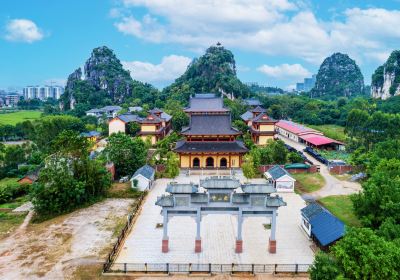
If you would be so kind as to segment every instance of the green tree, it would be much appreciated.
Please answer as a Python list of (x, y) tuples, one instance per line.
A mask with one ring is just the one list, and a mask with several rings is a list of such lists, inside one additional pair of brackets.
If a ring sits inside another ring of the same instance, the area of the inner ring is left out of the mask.
[(146, 163), (147, 151), (145, 144), (140, 138), (132, 138), (129, 136), (121, 133), (117, 133), (111, 135), (108, 139), (108, 144), (105, 150), (105, 153), (108, 159), (114, 163), (116, 169), (116, 173), (117, 177), (132, 175), (135, 171)]
[(377, 236), (371, 229), (363, 228), (355, 228), (349, 230), (346, 234), (332, 249), (334, 255), (338, 265), (343, 273), (344, 277), (348, 279), (399, 279), (400, 275), (400, 247), (396, 246), (394, 243), (386, 241), (381, 237)]
[(36, 212), (40, 215), (54, 215), (70, 211), (86, 203), (92, 202), (104, 195), (111, 184), (111, 176), (102, 163), (96, 160), (92, 160), (88, 157), (89, 153), (87, 142), (85, 138), (80, 137), (76, 132), (70, 131), (64, 131), (58, 135), (53, 144), (60, 146), (59, 151), (47, 157), (45, 161), (45, 167), (41, 169), (39, 176), (38, 182), (33, 185), (31, 195), (33, 204)]
[(179, 159), (175, 153), (171, 151), (167, 153), (166, 169), (165, 171), (166, 175), (170, 178), (174, 178), (178, 176), (179, 174)]
[(249, 154), (248, 154), (244, 156), (244, 161), (242, 164), (243, 175), (248, 179), (253, 178), (255, 177), (257, 172), (254, 163), (252, 156)]
[(315, 256), (315, 258), (313, 264), (309, 269), (310, 277), (311, 280), (336, 280), (340, 273), (340, 271), (337, 264), (335, 260), (331, 255), (321, 252)]
[(304, 160), (298, 153), (294, 152), (289, 152), (287, 156), (287, 160), (292, 163), (300, 163), (304, 162)]

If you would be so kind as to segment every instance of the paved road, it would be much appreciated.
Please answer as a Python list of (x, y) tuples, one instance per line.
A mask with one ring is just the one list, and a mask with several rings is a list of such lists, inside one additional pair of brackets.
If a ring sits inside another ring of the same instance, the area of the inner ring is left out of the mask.
[[(320, 165), (320, 173), (324, 178), (326, 183), (320, 190), (307, 194), (302, 195), (303, 198), (307, 200), (316, 200), (327, 196), (338, 195), (347, 195), (359, 192), (361, 190), (361, 186), (359, 183), (340, 180), (330, 174), (328, 170), (327, 166), (319, 162), (308, 154), (304, 153), (305, 156), (312, 162), (317, 165)], [(278, 134), (278, 137), (282, 140), (287, 144), (300, 151), (302, 151), (306, 146), (300, 143), (291, 140)]]

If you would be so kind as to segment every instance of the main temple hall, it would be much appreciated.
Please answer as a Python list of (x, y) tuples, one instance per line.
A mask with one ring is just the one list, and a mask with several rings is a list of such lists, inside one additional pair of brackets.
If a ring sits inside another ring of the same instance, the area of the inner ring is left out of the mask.
[(190, 119), (189, 126), (182, 129), (181, 133), (186, 139), (177, 142), (175, 150), (179, 155), (180, 163), (180, 168), (236, 168), (241, 167), (242, 159), (243, 155), (248, 151), (243, 142), (236, 139), (242, 132), (232, 127), (230, 110), (224, 107), (223, 103), (223, 99), (212, 94), (197, 94), (189, 99), (189, 107), (185, 109)]

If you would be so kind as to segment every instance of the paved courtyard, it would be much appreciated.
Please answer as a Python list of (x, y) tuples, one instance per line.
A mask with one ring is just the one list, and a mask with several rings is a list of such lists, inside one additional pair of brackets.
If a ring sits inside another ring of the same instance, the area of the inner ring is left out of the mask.
[[(300, 209), (306, 205), (301, 197), (293, 193), (284, 193), (280, 194), (288, 206), (279, 208), (277, 220), (277, 254), (268, 254), (268, 246), (269, 230), (265, 229), (263, 224), (269, 222), (268, 218), (253, 217), (244, 219), (243, 228), (243, 253), (237, 255), (234, 251), (237, 226), (236, 217), (224, 214), (203, 216), (201, 225), (202, 253), (194, 253), (196, 228), (195, 219), (188, 217), (173, 217), (168, 224), (169, 244), (169, 253), (161, 253), (162, 228), (156, 228), (156, 223), (162, 223), (161, 208), (155, 205), (156, 198), (164, 193), (169, 179), (161, 179), (156, 181), (155, 185), (148, 195), (144, 203), (142, 211), (125, 242), (115, 262), (120, 263), (203, 263), (226, 264), (232, 263), (253, 264), (312, 264), (314, 255), (310, 247), (311, 243), (300, 227)], [(182, 175), (174, 180), (180, 183), (199, 182), (200, 176), (196, 175), (188, 176)], [(263, 179), (253, 179), (254, 183), (262, 183)], [(237, 176), (243, 183), (245, 179), (239, 175)]]

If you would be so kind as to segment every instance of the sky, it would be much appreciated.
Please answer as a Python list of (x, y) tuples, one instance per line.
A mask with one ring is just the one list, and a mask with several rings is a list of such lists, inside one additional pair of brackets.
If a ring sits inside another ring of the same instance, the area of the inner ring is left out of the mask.
[(64, 84), (69, 74), (86, 62), (93, 48), (105, 45), (112, 49), (134, 79), (150, 83), (159, 88), (167, 86), (183, 73), (192, 59), (198, 57), (210, 46), (219, 42), (233, 52), (236, 60), (238, 77), (244, 82), (256, 82), (261, 85), (274, 86), (289, 89), (306, 77), (316, 74), (320, 65), (326, 57), (336, 52), (346, 53), (357, 62), (364, 76), (366, 85), (370, 83), (372, 74), (379, 65), (383, 64), (392, 51), (400, 48), (400, 0), (383, 0), (379, 1), (357, 0), (322, 1), (300, 0), (158, 0), (2, 0), (0, 8), (0, 89), (20, 89), (26, 85)]

